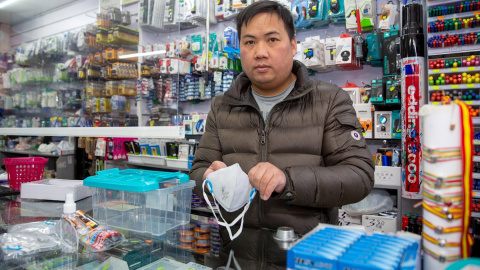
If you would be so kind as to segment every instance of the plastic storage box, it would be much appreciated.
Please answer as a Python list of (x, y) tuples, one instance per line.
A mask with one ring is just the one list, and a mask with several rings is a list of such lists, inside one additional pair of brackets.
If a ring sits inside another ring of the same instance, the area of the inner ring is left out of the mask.
[(155, 235), (163, 235), (166, 231), (181, 225), (188, 224), (190, 220), (192, 190), (195, 185), (195, 181), (190, 181), (188, 175), (177, 172), (165, 172), (131, 169), (121, 171), (116, 168), (98, 172), (96, 176), (87, 177), (84, 181), (84, 185), (92, 187), (92, 195), (93, 217), (99, 221), (114, 227), (139, 232), (151, 233)]

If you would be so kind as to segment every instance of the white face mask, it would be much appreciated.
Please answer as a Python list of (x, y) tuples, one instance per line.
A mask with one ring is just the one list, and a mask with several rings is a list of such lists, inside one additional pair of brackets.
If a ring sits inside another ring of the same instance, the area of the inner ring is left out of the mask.
[[(239, 236), (242, 231), (243, 227), (244, 216), (248, 209), (257, 191), (250, 183), (247, 174), (243, 172), (238, 163), (230, 166), (213, 172), (208, 175), (202, 186), (204, 198), (211, 209), (219, 225), (226, 227), (231, 240), (232, 240)], [(227, 223), (223, 217), (218, 207), (218, 203), (228, 212), (233, 212), (244, 206), (242, 213), (230, 223)], [(205, 184), (207, 184), (210, 192), (217, 206), (213, 208), (205, 192)], [(236, 224), (241, 219), (240, 229), (233, 236), (230, 227)], [(216, 215), (215, 210), (217, 210), (222, 220), (219, 220)]]

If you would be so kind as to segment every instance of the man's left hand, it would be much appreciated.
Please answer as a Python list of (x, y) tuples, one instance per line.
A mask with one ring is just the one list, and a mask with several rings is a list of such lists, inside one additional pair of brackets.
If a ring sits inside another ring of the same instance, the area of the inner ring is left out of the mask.
[(254, 187), (259, 191), (261, 199), (268, 200), (273, 192), (281, 193), (284, 189), (286, 184), (286, 177), (283, 171), (278, 168), (272, 164), (268, 162), (261, 162), (251, 169), (248, 174), (249, 180), (253, 187)]

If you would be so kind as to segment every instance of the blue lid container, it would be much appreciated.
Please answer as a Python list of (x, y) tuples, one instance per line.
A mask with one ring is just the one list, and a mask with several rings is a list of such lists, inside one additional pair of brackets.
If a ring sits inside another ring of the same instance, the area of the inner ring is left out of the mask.
[(83, 182), (85, 186), (100, 188), (134, 192), (145, 192), (159, 189), (161, 183), (166, 181), (178, 179), (178, 183), (188, 183), (190, 179), (188, 175), (180, 172), (168, 172), (132, 169), (120, 170), (117, 168), (97, 172), (97, 175), (88, 177)]

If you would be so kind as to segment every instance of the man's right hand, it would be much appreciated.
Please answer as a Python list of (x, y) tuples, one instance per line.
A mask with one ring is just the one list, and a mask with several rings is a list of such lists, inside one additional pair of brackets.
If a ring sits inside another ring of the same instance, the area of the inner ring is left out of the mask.
[(205, 172), (203, 176), (203, 180), (205, 180), (209, 174), (217, 170), (224, 168), (228, 167), (227, 166), (224, 162), (220, 161), (214, 161)]

